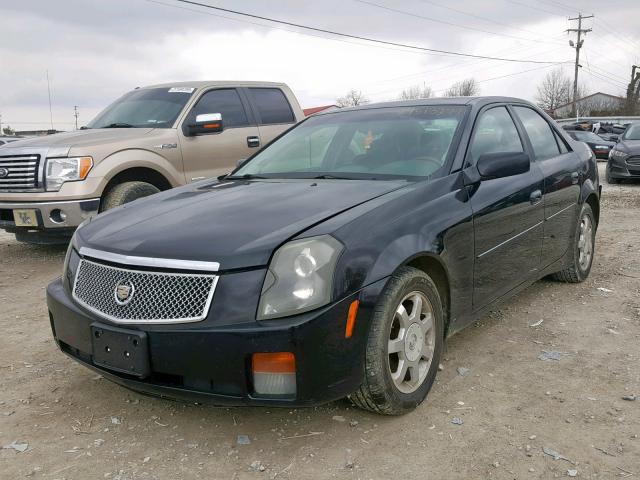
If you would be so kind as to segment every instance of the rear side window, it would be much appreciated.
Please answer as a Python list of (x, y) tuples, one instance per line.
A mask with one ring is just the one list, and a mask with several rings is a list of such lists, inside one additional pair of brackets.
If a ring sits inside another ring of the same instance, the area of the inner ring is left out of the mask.
[(555, 137), (561, 154), (569, 153), (569, 149), (564, 139), (554, 130), (553, 133)]
[(515, 106), (513, 108), (521, 121), (530, 140), (535, 156), (537, 160), (545, 160), (559, 155), (560, 151), (551, 127), (544, 118), (535, 111), (526, 107)]
[(476, 127), (470, 150), (472, 163), (475, 164), (481, 155), (488, 153), (522, 153), (524, 149), (515, 125), (506, 107), (496, 107), (488, 110), (480, 114)]
[(260, 120), (260, 124), (265, 125), (271, 124), (294, 123), (295, 119), (293, 112), (284, 94), (280, 89), (274, 88), (248, 88), (252, 100), (257, 110)]
[(224, 128), (243, 127), (249, 125), (247, 115), (238, 93), (235, 89), (218, 89), (206, 92), (198, 101), (192, 110), (187, 121), (190, 123), (194, 121), (196, 116), (202, 114), (221, 113)]

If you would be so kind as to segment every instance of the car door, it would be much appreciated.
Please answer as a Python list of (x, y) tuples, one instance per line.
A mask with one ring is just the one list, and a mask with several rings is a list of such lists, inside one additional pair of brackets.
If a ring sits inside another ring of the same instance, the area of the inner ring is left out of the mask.
[(283, 91), (279, 88), (251, 87), (244, 90), (256, 116), (259, 128), (261, 140), (263, 145), (271, 141), (281, 133), (296, 123), (295, 115)]
[[(206, 91), (201, 95), (183, 121), (179, 134), (186, 177), (187, 181), (194, 181), (227, 173), (236, 166), (237, 162), (247, 158), (255, 152), (260, 144), (260, 132), (246, 103), (235, 88), (220, 88)], [(187, 126), (194, 123), (197, 115), (218, 113), (222, 115), (223, 130), (219, 132), (189, 136)]]
[[(534, 276), (540, 267), (540, 254), (542, 243), (542, 227), (544, 215), (542, 197), (543, 179), (540, 171), (533, 162), (528, 172), (503, 178), (483, 179), (470, 190), (470, 200), (473, 212), (475, 258), (473, 276), (474, 280), (473, 303), (475, 309), (483, 307)], [(497, 105), (483, 110), (476, 120), (472, 137), (467, 153), (467, 165), (475, 166), (480, 156), (486, 153), (528, 153), (522, 130), (518, 129), (506, 105)]]
[(579, 157), (575, 154), (547, 120), (535, 110), (527, 106), (514, 105), (513, 109), (527, 134), (528, 140), (536, 162), (544, 177), (544, 221), (541, 264), (543, 268), (561, 258), (569, 247), (570, 239), (576, 226), (577, 207), (580, 193), (580, 182), (581, 178)]

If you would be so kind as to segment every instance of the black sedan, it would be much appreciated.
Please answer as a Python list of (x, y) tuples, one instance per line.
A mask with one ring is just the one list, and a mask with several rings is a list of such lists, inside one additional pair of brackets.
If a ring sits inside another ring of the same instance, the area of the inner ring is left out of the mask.
[(275, 140), (230, 175), (167, 191), (101, 214), (78, 229), (68, 250), (62, 278), (48, 285), (47, 297), (53, 334), (60, 350), (111, 380), (140, 392), (231, 405), (315, 405), (348, 396), (360, 407), (384, 414), (403, 414), (421, 404), (434, 382), (446, 339), (502, 301), (548, 274), (567, 282), (581, 282), (590, 274), (599, 215), (599, 182), (594, 155), (583, 143), (574, 142), (534, 105), (515, 98), (481, 97), (426, 100), (373, 105), (311, 116)]
[(609, 157), (606, 170), (606, 175), (608, 183), (617, 183), (623, 179), (640, 179), (640, 123), (636, 123), (628, 126), (624, 133), (619, 137), (619, 141), (611, 151)]
[(567, 131), (567, 134), (577, 141), (586, 143), (594, 153), (598, 159), (608, 159), (610, 150), (615, 146), (615, 142), (605, 140), (594, 133), (586, 131), (574, 130)]

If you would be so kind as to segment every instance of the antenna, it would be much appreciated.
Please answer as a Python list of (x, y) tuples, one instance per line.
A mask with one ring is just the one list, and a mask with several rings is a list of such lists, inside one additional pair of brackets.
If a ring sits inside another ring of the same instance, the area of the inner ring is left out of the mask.
[(47, 85), (48, 91), (48, 96), (50, 115), (50, 120), (51, 130), (54, 130), (52, 113), (51, 92), (49, 78), (48, 70), (46, 70)]

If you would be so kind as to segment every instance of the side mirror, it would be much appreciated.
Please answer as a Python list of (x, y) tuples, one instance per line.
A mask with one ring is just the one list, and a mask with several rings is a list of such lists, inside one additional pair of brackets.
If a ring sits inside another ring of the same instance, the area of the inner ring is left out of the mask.
[(222, 115), (219, 113), (211, 113), (209, 114), (200, 114), (195, 117), (195, 121), (187, 125), (186, 131), (184, 132), (186, 136), (194, 136), (223, 132), (223, 126)]
[(521, 152), (499, 152), (497, 153), (487, 153), (480, 156), (477, 163), (477, 168), (481, 178), (486, 179), (502, 178), (527, 173), (530, 169), (530, 160), (528, 154)]

